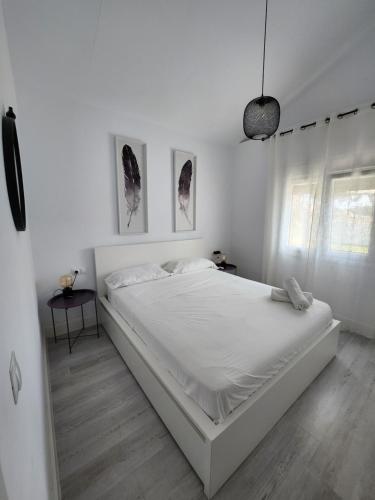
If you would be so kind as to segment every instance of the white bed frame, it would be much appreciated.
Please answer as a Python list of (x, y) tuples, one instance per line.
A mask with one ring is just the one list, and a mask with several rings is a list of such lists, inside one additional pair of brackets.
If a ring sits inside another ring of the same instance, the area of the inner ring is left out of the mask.
[(173, 377), (159, 365), (153, 355), (120, 315), (116, 312), (107, 299), (104, 277), (115, 270), (128, 266), (150, 262), (161, 263), (174, 258), (209, 256), (209, 251), (201, 239), (100, 247), (95, 249), (97, 285), (100, 304), (100, 317), (103, 326), (143, 390), (203, 483), (206, 496), (210, 499), (219, 489), (292, 404), (310, 384), (336, 354), (339, 326), (339, 322), (335, 320), (329, 328), (306, 350), (299, 355), (283, 370), (246, 402), (242, 404), (227, 417), (224, 422), (216, 425), (191, 398), (187, 396)]

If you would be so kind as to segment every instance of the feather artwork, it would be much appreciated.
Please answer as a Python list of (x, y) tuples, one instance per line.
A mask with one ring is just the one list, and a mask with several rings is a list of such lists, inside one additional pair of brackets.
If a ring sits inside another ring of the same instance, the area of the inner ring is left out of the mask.
[(125, 184), (125, 197), (127, 204), (128, 213), (129, 217), (127, 227), (129, 228), (132, 218), (132, 216), (136, 214), (141, 200), (140, 191), (141, 193), (141, 177), (136, 156), (134, 154), (132, 149), (129, 145), (125, 144), (122, 150), (122, 157), (123, 169)]
[(193, 168), (191, 160), (187, 160), (184, 164), (181, 170), (179, 178), (178, 187), (178, 196), (179, 208), (184, 215), (190, 225), (192, 225), (188, 215), (188, 212), (190, 200), (190, 187), (192, 175)]

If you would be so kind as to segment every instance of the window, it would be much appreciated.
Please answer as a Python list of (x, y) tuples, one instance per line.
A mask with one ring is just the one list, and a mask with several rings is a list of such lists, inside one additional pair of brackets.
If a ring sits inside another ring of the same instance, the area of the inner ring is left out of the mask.
[(329, 239), (329, 250), (337, 252), (349, 252), (359, 254), (367, 255), (369, 251), (374, 214), (375, 200), (375, 171), (365, 171), (358, 175), (353, 176), (344, 174), (340, 176), (332, 177), (331, 184), (330, 205), (331, 209)]
[[(326, 222), (324, 232), (324, 247), (326, 251), (333, 253), (343, 252), (358, 255), (368, 255), (372, 238), (372, 228), (374, 224), (375, 200), (375, 169), (352, 173), (336, 174), (328, 178), (328, 190), (326, 200), (329, 216)], [(286, 210), (285, 245), (291, 249), (303, 250), (309, 248), (311, 244), (312, 228), (314, 211), (319, 210), (320, 200), (315, 206), (317, 183), (311, 181), (293, 180), (289, 185)]]
[(300, 248), (305, 248), (309, 245), (312, 221), (316, 186), (314, 183), (309, 183), (296, 183), (291, 185), (290, 200), (290, 214), (289, 225), (288, 246)]

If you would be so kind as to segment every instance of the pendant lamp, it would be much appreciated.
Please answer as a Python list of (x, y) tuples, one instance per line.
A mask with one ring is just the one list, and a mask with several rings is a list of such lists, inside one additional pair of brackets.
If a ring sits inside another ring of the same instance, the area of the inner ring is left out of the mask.
[(264, 33), (263, 56), (262, 83), (262, 92), (261, 96), (254, 99), (248, 103), (245, 109), (243, 119), (243, 126), (244, 132), (247, 138), (257, 140), (265, 140), (274, 134), (279, 126), (280, 118), (280, 106), (277, 100), (273, 97), (263, 95), (264, 87), (265, 52), (266, 46), (267, 23), (268, 5), (268, 0), (266, 0), (265, 19)]

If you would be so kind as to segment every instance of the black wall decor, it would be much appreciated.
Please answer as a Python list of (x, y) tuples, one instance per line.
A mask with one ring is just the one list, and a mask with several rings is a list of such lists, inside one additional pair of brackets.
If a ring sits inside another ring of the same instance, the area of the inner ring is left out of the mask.
[(9, 109), (5, 116), (2, 117), (2, 129), (3, 151), (5, 171), (8, 194), (11, 210), (15, 226), (18, 231), (25, 231), (26, 227), (26, 220), (24, 194), (21, 161), (15, 120), (16, 117), (11, 106)]

